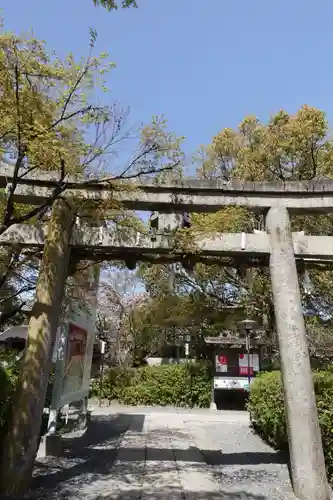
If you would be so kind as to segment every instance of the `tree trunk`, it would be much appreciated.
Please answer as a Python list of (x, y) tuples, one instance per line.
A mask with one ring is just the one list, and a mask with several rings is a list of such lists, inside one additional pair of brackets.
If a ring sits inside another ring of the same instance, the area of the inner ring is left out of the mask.
[(20, 494), (29, 486), (38, 445), (48, 380), (52, 362), (52, 356), (64, 287), (67, 271), (70, 251), (69, 244), (73, 220), (71, 207), (63, 200), (57, 199), (53, 205), (46, 238), (43, 256), (36, 288), (36, 298), (29, 323), (26, 348), (21, 364), (21, 369), (11, 413), (8, 423), (7, 431), (2, 444), (2, 455), (0, 493), (8, 496)]

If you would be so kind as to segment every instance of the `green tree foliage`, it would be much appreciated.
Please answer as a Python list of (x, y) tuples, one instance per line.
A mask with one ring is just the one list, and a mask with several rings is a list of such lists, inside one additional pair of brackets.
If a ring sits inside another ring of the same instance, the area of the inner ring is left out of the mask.
[(219, 335), (226, 330), (233, 334), (237, 333), (237, 322), (243, 319), (244, 313), (241, 307), (235, 306), (235, 298), (224, 282), (218, 280), (220, 267), (216, 266), (211, 267), (218, 277), (214, 279), (206, 276), (206, 266), (200, 264), (196, 266), (195, 272), (191, 273), (184, 271), (179, 265), (176, 273), (167, 266), (146, 264), (141, 266), (138, 273), (142, 280), (150, 297), (134, 310), (134, 319), (132, 326), (139, 340), (145, 339), (144, 344), (148, 351), (141, 350), (143, 357), (160, 353), (167, 340), (171, 343), (179, 344), (179, 335), (182, 339), (181, 345), (184, 341), (184, 336), (189, 334), (191, 341), (191, 355), (198, 359), (210, 359), (210, 354), (203, 337)]
[(115, 0), (93, 0), (94, 4), (97, 6), (101, 6), (105, 8), (110, 11), (112, 10), (116, 10), (120, 7), (122, 8), (137, 7), (137, 2), (134, 0), (121, 0), (120, 2)]
[[(13, 179), (6, 189), (0, 189), (0, 234), (13, 224), (24, 222), (34, 222), (38, 219), (47, 220), (49, 208), (54, 200), (65, 189), (67, 176), (75, 173), (90, 179), (101, 179), (110, 183), (125, 179), (156, 175), (163, 171), (169, 171), (181, 164), (183, 157), (180, 147), (181, 139), (167, 131), (167, 121), (162, 117), (153, 117), (152, 122), (136, 129), (127, 124), (129, 112), (110, 102), (105, 77), (115, 66), (106, 53), (94, 55), (97, 34), (91, 30), (88, 55), (77, 61), (71, 53), (65, 59), (48, 53), (45, 43), (31, 37), (18, 36), (7, 32), (1, 25), (0, 38), (0, 87), (1, 91), (0, 116), (0, 158), (4, 167), (9, 162), (14, 170)], [(1, 251), (0, 260), (0, 290), (4, 287), (7, 281), (16, 279), (16, 291), (23, 290), (17, 295), (18, 307), (23, 305), (22, 293), (30, 286), (34, 286), (39, 263), (14, 249)], [(59, 172), (59, 183), (50, 199), (36, 207), (15, 203), (13, 199), (19, 179), (37, 170)], [(89, 203), (80, 201), (79, 212), (99, 220), (108, 212), (109, 221), (123, 227), (125, 234), (129, 227), (138, 227), (138, 219), (133, 215), (125, 213), (120, 206), (108, 206), (104, 203)], [(127, 163), (119, 164), (117, 158), (119, 149), (123, 144), (130, 152)], [(101, 99), (108, 104), (100, 105)], [(0, 328), (4, 324), (0, 317)]]
[[(245, 118), (236, 129), (224, 129), (213, 138), (211, 144), (201, 147), (194, 157), (197, 179), (219, 179), (227, 182), (233, 179), (247, 181), (279, 181), (333, 178), (332, 156), (333, 152), (333, 142), (325, 115), (322, 111), (304, 105), (296, 114), (292, 115), (284, 111), (280, 111), (265, 123), (252, 116)], [(227, 267), (221, 267), (218, 262), (210, 261), (209, 265), (198, 264), (192, 273), (181, 272), (175, 277), (176, 294), (190, 295), (199, 311), (204, 301), (209, 310), (220, 310), (232, 304), (244, 308), (244, 315), (256, 318), (265, 325), (271, 334), (270, 339), (274, 345), (274, 334), (275, 322), (269, 275), (268, 269), (249, 269), (246, 263), (240, 259), (229, 259)], [(264, 229), (263, 217), (255, 214), (244, 208), (228, 207), (216, 213), (202, 214), (193, 214), (191, 234), (199, 236), (213, 235), (219, 232), (251, 232)], [(332, 271), (319, 266), (313, 270), (299, 269), (300, 280), (304, 309), (313, 314), (327, 316), (332, 313)], [(332, 234), (333, 222), (333, 215), (317, 215), (315, 216), (292, 216), (292, 226), (294, 231), (304, 230), (308, 234)], [(166, 294), (171, 268), (163, 265), (154, 268), (143, 267), (142, 276), (147, 288), (160, 295)], [(308, 331), (311, 336), (312, 353), (316, 351), (317, 339), (323, 339), (323, 335), (316, 334), (312, 318)], [(305, 275), (312, 281), (311, 291), (306, 285)], [(329, 334), (327, 327), (324, 333)]]
[(0, 349), (0, 439), (1, 439), (5, 429), (5, 425), (8, 420), (12, 400), (19, 371), (19, 364), (16, 360), (16, 353), (12, 352), (6, 352)]
[[(75, 60), (71, 54), (64, 60), (47, 54), (45, 44), (32, 37), (20, 37), (12, 33), (7, 33), (1, 25), (0, 40), (0, 85), (2, 98), (0, 105), (0, 152), (3, 169), (10, 162), (13, 169), (13, 179), (6, 189), (0, 190), (0, 233), (4, 232), (12, 224), (34, 220), (44, 215), (55, 198), (63, 189), (63, 184), (67, 174), (77, 172), (83, 174), (88, 171), (91, 165), (91, 158), (96, 155), (96, 147), (90, 147), (84, 140), (85, 129), (100, 124), (105, 127), (110, 115), (106, 108), (95, 105), (92, 99), (94, 86), (103, 85), (102, 76), (112, 65), (107, 62), (105, 53), (98, 57), (93, 56), (95, 34), (91, 33), (90, 51), (88, 57), (80, 62)], [(55, 189), (54, 195), (47, 202), (38, 207), (31, 207), (14, 203), (13, 198), (19, 178), (37, 168), (44, 170), (59, 170), (59, 189)], [(2, 291), (9, 286), (16, 287), (15, 292), (27, 291), (27, 285), (31, 285), (32, 259), (20, 254), (20, 250), (14, 249), (2, 250), (0, 262), (0, 287)], [(0, 323), (8, 316), (9, 310), (1, 316)], [(20, 299), (20, 292), (15, 297)]]
[[(235, 178), (247, 181), (279, 181), (316, 179), (333, 176), (332, 163), (333, 145), (332, 138), (328, 133), (328, 123), (322, 111), (304, 105), (294, 116), (282, 111), (271, 117), (267, 124), (263, 124), (256, 117), (247, 117), (239, 126), (237, 130), (225, 129), (214, 137), (211, 145), (202, 149), (199, 156), (200, 160), (197, 170), (198, 178), (218, 178), (228, 180)], [(269, 327), (273, 330), (274, 320), (274, 313), (268, 274), (267, 270), (252, 270), (250, 275), (239, 265), (232, 281), (235, 286), (248, 314), (265, 317)], [(302, 287), (304, 306), (310, 310), (327, 314), (331, 312), (332, 294), (331, 286), (332, 272), (328, 270), (324, 272), (320, 269), (308, 272), (314, 287), (310, 294)], [(223, 231), (252, 231), (256, 229), (263, 229), (263, 221), (249, 212), (245, 218), (244, 210), (234, 209), (234, 215), (232, 219), (233, 228), (227, 227), (225, 223), (226, 210), (222, 210), (219, 214), (198, 216), (204, 226), (213, 219), (216, 230)], [(296, 216), (292, 218), (293, 230), (303, 230), (309, 234), (332, 234), (332, 215), (325, 216)], [(231, 271), (222, 270), (223, 278), (226, 283)], [(301, 274), (301, 284), (305, 285)], [(226, 219), (230, 226), (230, 219)]]
[[(183, 298), (168, 294), (164, 296), (148, 297), (135, 305), (134, 306), (124, 325), (125, 330), (129, 332), (129, 344), (132, 362), (139, 365), (143, 364), (147, 356), (161, 356), (167, 345), (175, 344), (177, 340), (174, 335), (176, 330), (179, 335), (180, 328), (182, 334), (186, 334), (188, 329), (184, 324), (184, 313), (187, 317), (189, 313), (188, 305)], [(182, 307), (179, 303), (182, 302)]]

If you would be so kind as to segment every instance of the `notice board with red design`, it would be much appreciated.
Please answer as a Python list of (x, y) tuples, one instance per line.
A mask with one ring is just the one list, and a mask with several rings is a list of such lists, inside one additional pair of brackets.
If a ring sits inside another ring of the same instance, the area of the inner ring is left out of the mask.
[(224, 354), (217, 354), (215, 358), (215, 364), (216, 372), (227, 372), (228, 370), (228, 359), (226, 355)]

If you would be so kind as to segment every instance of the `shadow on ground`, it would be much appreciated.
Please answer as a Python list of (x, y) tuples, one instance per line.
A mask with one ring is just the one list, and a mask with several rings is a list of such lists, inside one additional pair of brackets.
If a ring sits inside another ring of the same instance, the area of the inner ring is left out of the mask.
[(226, 391), (219, 390), (215, 390), (215, 399), (216, 405), (218, 410), (233, 410), (244, 411), (246, 408), (246, 404), (248, 399), (248, 395), (246, 392), (237, 390), (224, 390)]
[(88, 427), (87, 431), (82, 437), (73, 439), (63, 438), (63, 451), (60, 457), (51, 457), (47, 459), (36, 461), (35, 474), (32, 485), (32, 489), (46, 488), (48, 490), (53, 489), (63, 482), (71, 479), (89, 474), (92, 480), (94, 474), (98, 476), (111, 473), (109, 472), (115, 460), (119, 450), (119, 446), (122, 435), (131, 427), (132, 431), (142, 433), (145, 415), (115, 414), (116, 415), (100, 416), (93, 418)]
[(205, 461), (208, 465), (242, 465), (240, 466), (251, 465), (284, 464), (288, 464), (288, 454), (281, 452), (252, 452), (230, 453), (223, 454), (218, 450), (200, 450), (204, 457)]
[[(119, 492), (115, 491), (107, 495), (100, 495), (92, 497), (82, 497), (87, 500), (182, 500), (186, 498), (186, 500), (267, 500), (267, 496), (257, 495), (253, 495), (241, 490), (230, 493), (222, 490), (218, 493), (207, 492), (203, 491), (199, 492), (195, 491), (186, 491), (186, 496), (182, 496), (179, 494), (179, 490), (168, 488), (164, 488), (158, 492), (145, 492), (142, 496), (142, 490), (138, 489), (137, 490), (133, 489), (126, 492)], [(77, 496), (68, 496), (69, 493), (65, 492), (59, 496), (53, 497), (47, 497), (47, 500), (72, 500), (81, 498)], [(40, 497), (41, 498), (46, 498), (46, 497)]]
[[(80, 438), (64, 439), (62, 456), (37, 461), (32, 488), (24, 499), (41, 499), (50, 500), (63, 499), (112, 500), (140, 499), (144, 500), (181, 499), (180, 493), (171, 480), (166, 485), (164, 477), (175, 471), (175, 465), (170, 460), (170, 448), (159, 447), (146, 449), (144, 453), (142, 448), (121, 448), (121, 436), (129, 429), (136, 433), (142, 433), (145, 415), (120, 414), (93, 417), (86, 434)], [(178, 461), (188, 462), (187, 471), (197, 472), (209, 465), (252, 465), (278, 463), (285, 463), (286, 457), (281, 454), (271, 453), (237, 453), (223, 454), (219, 451), (207, 450), (199, 450), (195, 448), (181, 449), (172, 450)], [(233, 492), (214, 493), (206, 491), (186, 491), (186, 500), (243, 500), (267, 500), (266, 496), (256, 496), (237, 489), (237, 484)], [(149, 466), (148, 477), (143, 491), (140, 484), (144, 465), (143, 456), (149, 457), (153, 464)], [(126, 460), (119, 466), (113, 467), (119, 451), (126, 451)], [(157, 437), (156, 443), (163, 442), (163, 434)]]

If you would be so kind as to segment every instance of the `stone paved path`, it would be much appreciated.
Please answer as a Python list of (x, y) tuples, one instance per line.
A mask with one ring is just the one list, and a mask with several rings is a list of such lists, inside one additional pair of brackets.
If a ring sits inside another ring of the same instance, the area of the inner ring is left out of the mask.
[(244, 412), (212, 412), (208, 410), (186, 411), (188, 410), (105, 407), (94, 411), (89, 429), (82, 438), (65, 439), (63, 457), (37, 460), (34, 487), (30, 498), (57, 499), (75, 499), (100, 500), (104, 499), (181, 500), (271, 500), (282, 497), (272, 495), (274, 487), (282, 487), (288, 492), (290, 488), (288, 470), (283, 458), (260, 441), (249, 429), (248, 415)]

